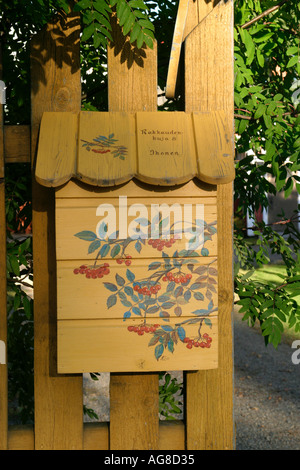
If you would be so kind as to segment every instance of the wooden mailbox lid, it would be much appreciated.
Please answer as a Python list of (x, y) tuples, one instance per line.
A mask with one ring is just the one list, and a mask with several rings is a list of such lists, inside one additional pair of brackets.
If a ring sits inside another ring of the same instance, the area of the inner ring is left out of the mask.
[[(166, 370), (195, 370), (216, 368), (218, 364), (217, 224), (216, 187), (201, 180), (201, 162), (208, 154), (212, 160), (221, 151), (226, 162), (232, 155), (232, 143), (225, 135), (223, 113), (188, 114), (184, 113), (108, 113), (82, 112), (78, 114), (66, 113), (45, 113), (42, 121), (36, 167), (36, 178), (43, 185), (56, 187), (57, 321), (58, 373), (106, 372), (138, 372)], [(170, 235), (162, 235), (159, 230), (166, 229), (169, 223)]]
[(72, 113), (48, 112), (44, 113), (41, 124), (38, 155), (35, 172), (37, 181), (42, 185), (56, 187), (67, 182), (74, 177), (89, 184), (105, 187), (127, 182), (134, 178), (147, 183), (168, 186), (185, 183), (195, 177), (206, 183), (213, 184), (228, 183), (234, 179), (234, 146), (232, 128), (232, 123), (228, 122), (227, 114), (223, 111), (205, 112), (206, 113), (162, 112), (140, 112), (136, 113), (108, 112), (88, 112)]

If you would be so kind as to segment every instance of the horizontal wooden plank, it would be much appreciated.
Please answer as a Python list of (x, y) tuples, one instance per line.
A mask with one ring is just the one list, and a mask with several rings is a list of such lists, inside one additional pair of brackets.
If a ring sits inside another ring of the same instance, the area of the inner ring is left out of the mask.
[(159, 426), (159, 450), (168, 450), (166, 451), (175, 450), (185, 450), (185, 425), (183, 421), (177, 420), (172, 422), (168, 421), (162, 421)]
[[(124, 196), (119, 198), (107, 199), (60, 199), (56, 199), (56, 251), (58, 260), (84, 259), (93, 261), (96, 257), (104, 259), (119, 258), (125, 258), (125, 256), (149, 258), (160, 256), (164, 252), (171, 256), (177, 251), (180, 256), (190, 256), (181, 250), (195, 250), (200, 256), (204, 254), (214, 256), (217, 252), (216, 206), (214, 198), (185, 198), (183, 202), (180, 198), (171, 198), (162, 200), (158, 198), (154, 198), (142, 200)], [(156, 246), (151, 240), (165, 238), (165, 244)], [(161, 227), (166, 233), (160, 236), (159, 231)], [(161, 222), (157, 215), (160, 211), (162, 215)], [(107, 232), (103, 230), (107, 223)], [(137, 237), (142, 239), (137, 243)]]
[(197, 197), (216, 197), (217, 193), (217, 189), (215, 185), (208, 184), (195, 179), (184, 184), (171, 187), (161, 187), (144, 183), (137, 180), (132, 180), (127, 183), (109, 188), (102, 188), (86, 184), (77, 180), (72, 180), (68, 183), (60, 187), (55, 189), (56, 197), (57, 199), (64, 198), (106, 198), (117, 197), (121, 195), (127, 195), (127, 197), (143, 198), (148, 197), (158, 197), (163, 198), (168, 196), (175, 197), (191, 197), (191, 194)]
[(83, 433), (83, 450), (109, 450), (109, 423), (103, 422), (105, 423), (100, 423), (96, 422), (96, 423), (91, 422), (84, 424)]
[[(217, 317), (193, 317), (185, 318), (183, 324), (179, 319), (170, 321), (167, 325), (162, 322), (158, 323), (153, 322), (149, 323), (136, 319), (130, 318), (129, 322), (110, 320), (59, 320), (57, 327), (58, 351), (58, 373), (108, 372), (144, 372), (166, 370), (195, 370), (216, 368), (218, 364), (218, 336)], [(140, 329), (153, 326), (155, 331)], [(180, 336), (187, 339), (181, 341)]]
[(34, 450), (34, 432), (33, 428), (29, 425), (16, 425), (8, 427), (8, 450)]
[(132, 260), (131, 266), (121, 265), (114, 261), (97, 268), (87, 268), (82, 260), (77, 265), (72, 261), (59, 261), (57, 265), (57, 316), (59, 320), (76, 319), (120, 319), (133, 317), (162, 318), (165, 322), (172, 317), (179, 318), (188, 316), (197, 309), (208, 309), (211, 301), (214, 308), (217, 307), (217, 258), (207, 257), (200, 258), (167, 260), (156, 258), (149, 263), (145, 260)]
[(30, 125), (4, 125), (4, 155), (5, 163), (30, 163)]
[[(183, 421), (178, 421), (166, 422), (162, 421), (159, 425), (159, 450), (185, 450), (185, 426)], [(83, 430), (83, 446), (84, 450), (109, 450), (109, 423), (100, 423), (85, 423)], [(8, 446), (9, 450), (34, 450), (34, 431), (32, 426), (10, 426), (8, 434)]]

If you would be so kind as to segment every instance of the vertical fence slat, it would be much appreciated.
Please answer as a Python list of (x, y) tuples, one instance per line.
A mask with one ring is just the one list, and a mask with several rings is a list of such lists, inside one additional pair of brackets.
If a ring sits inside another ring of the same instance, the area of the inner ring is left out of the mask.
[[(7, 338), (7, 298), (6, 275), (6, 226), (5, 203), (5, 185), (4, 178), (5, 174), (4, 169), (4, 143), (3, 120), (3, 106), (0, 101), (0, 341), (3, 341), (6, 350)], [(0, 450), (4, 450), (7, 449), (8, 436), (8, 394), (7, 359), (5, 364), (0, 364)], [(0, 45), (0, 80), (2, 77), (2, 57), (1, 42)]]
[[(56, 376), (56, 290), (54, 194), (53, 190), (39, 186), (33, 178), (33, 253), (34, 275), (34, 341), (35, 353), (34, 357), (35, 389), (35, 449), (64, 450), (83, 449), (83, 431), (82, 376)], [(44, 111), (79, 111), (81, 100), (79, 45), (80, 19), (78, 15), (71, 14), (68, 16), (60, 15), (31, 40), (31, 103), (32, 107), (31, 138), (31, 151), (33, 167), (35, 158), (40, 121)]]
[[(110, 449), (116, 450), (129, 449), (139, 450), (158, 449), (159, 424), (158, 415), (158, 374), (140, 374), (112, 375), (110, 383)], [(157, 109), (157, 70), (156, 45), (153, 51), (148, 48), (142, 51), (131, 49), (127, 38), (126, 43), (116, 24), (114, 27), (114, 46), (108, 49), (108, 77), (109, 111), (124, 111), (128, 112), (141, 111), (153, 111)]]
[[(215, 370), (186, 374), (186, 384), (187, 446), (188, 450), (203, 449), (234, 449), (233, 390), (233, 368), (232, 327), (233, 293), (233, 260), (232, 237), (233, 193), (233, 184), (218, 185), (217, 197), (218, 215), (218, 259), (219, 275), (218, 279), (219, 329), (219, 367)], [(223, 109), (227, 111), (229, 120), (232, 124), (233, 134), (233, 1), (219, 2), (208, 15), (205, 5), (203, 20), (186, 38), (185, 49), (185, 83), (186, 111), (209, 111)], [(198, 0), (199, 4), (204, 4), (204, 0)]]

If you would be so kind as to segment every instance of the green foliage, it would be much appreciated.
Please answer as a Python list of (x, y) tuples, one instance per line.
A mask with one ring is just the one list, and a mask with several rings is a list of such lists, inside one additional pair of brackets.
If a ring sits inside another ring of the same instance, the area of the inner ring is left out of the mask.
[(167, 420), (175, 420), (177, 415), (182, 412), (182, 404), (183, 384), (179, 382), (175, 377), (171, 377), (170, 373), (160, 373), (159, 377), (160, 381), (159, 390), (159, 412), (162, 417)]
[(26, 289), (31, 289), (33, 280), (32, 267), (32, 250), (31, 237), (24, 233), (31, 221), (30, 199), (31, 195), (30, 178), (31, 174), (29, 165), (10, 164), (6, 168), (6, 203), (7, 235), (8, 239), (7, 248), (7, 282), (8, 300), (7, 304), (8, 320), (8, 360), (9, 400), (17, 402), (19, 410), (16, 414), (21, 423), (33, 422), (33, 302), (31, 297), (27, 295)]
[[(234, 49), (235, 65), (235, 96), (236, 130), (238, 137), (236, 143), (236, 152), (241, 154), (250, 150), (260, 159), (261, 164), (251, 167), (251, 157), (246, 157), (237, 163), (237, 178), (235, 186), (236, 196), (247, 202), (247, 209), (253, 212), (261, 203), (266, 207), (268, 203), (266, 195), (270, 192), (283, 191), (286, 197), (290, 196), (294, 183), (300, 195), (300, 176), (296, 174), (300, 167), (299, 151), (300, 147), (300, 124), (299, 109), (293, 96), (293, 91), (299, 78), (300, 68), (299, 45), (300, 40), (299, 33), (300, 7), (298, 2), (289, 2), (247, 27), (247, 21), (256, 17), (275, 4), (270, 1), (239, 1), (235, 2), (235, 45)], [(271, 175), (276, 179), (274, 188), (267, 180), (265, 175)]]
[[(285, 198), (290, 196), (294, 188), (300, 194), (300, 179), (299, 175), (300, 163), (299, 153), (300, 149), (300, 124), (298, 95), (300, 66), (299, 49), (300, 38), (299, 33), (300, 7), (298, 2), (286, 2), (274, 11), (264, 15), (275, 3), (270, 1), (245, 1), (235, 1), (235, 45), (234, 49), (235, 65), (235, 103), (236, 151), (239, 156), (236, 166), (235, 197), (240, 201), (238, 209), (245, 217), (247, 212), (255, 219), (255, 212), (260, 206), (267, 208), (269, 204), (268, 195), (282, 192)], [(237, 303), (242, 306), (241, 311), (252, 326), (258, 321), (267, 344), (271, 343), (276, 348), (281, 340), (284, 327), (294, 327), (296, 332), (300, 327), (300, 308), (293, 296), (300, 289), (300, 280), (298, 275), (300, 271), (299, 259), (300, 235), (298, 229), (298, 210), (289, 221), (280, 213), (278, 223), (282, 230), (281, 234), (265, 224), (256, 224), (254, 231), (255, 246), (247, 243), (244, 232), (236, 226), (234, 239), (237, 261), (235, 267), (235, 291), (240, 299)], [(287, 272), (280, 285), (270, 282), (256, 282), (251, 276), (255, 267), (268, 264), (272, 255), (279, 256), (286, 267)], [(247, 269), (246, 274), (240, 275), (240, 268)], [(261, 18), (249, 25), (247, 22), (258, 17)], [(259, 158), (253, 162), (253, 154)]]
[(111, 34), (112, 28), (110, 18), (113, 9), (116, 13), (118, 20), (123, 32), (124, 36), (128, 35), (131, 43), (136, 42), (138, 49), (142, 48), (145, 43), (148, 47), (153, 48), (154, 32), (154, 27), (148, 17), (148, 8), (143, 0), (79, 0), (74, 7), (74, 11), (80, 11), (82, 16), (83, 28), (81, 39), (84, 42), (92, 38), (95, 50), (101, 45), (106, 46), (108, 39), (114, 41)]

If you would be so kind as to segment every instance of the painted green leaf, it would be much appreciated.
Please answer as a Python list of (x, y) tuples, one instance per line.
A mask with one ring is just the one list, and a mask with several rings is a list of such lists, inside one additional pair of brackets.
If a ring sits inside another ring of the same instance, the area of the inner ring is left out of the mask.
[(164, 346), (162, 344), (158, 344), (155, 348), (155, 357), (158, 361), (159, 359), (162, 355), (164, 350)]
[(114, 292), (118, 290), (117, 286), (115, 284), (107, 282), (105, 282), (103, 283), (106, 288), (111, 291)]
[(107, 300), (107, 307), (110, 308), (116, 304), (117, 300), (117, 296), (114, 294), (110, 296), (109, 296)]
[(90, 254), (92, 253), (99, 248), (101, 244), (100, 240), (97, 239), (90, 243), (88, 250), (89, 255)]
[(96, 239), (97, 237), (95, 233), (91, 231), (81, 231), (83, 232), (76, 233), (75, 236), (83, 240), (88, 241), (92, 241)]
[(123, 286), (125, 283), (125, 279), (117, 273), (115, 277), (116, 279), (116, 281), (119, 286)]

